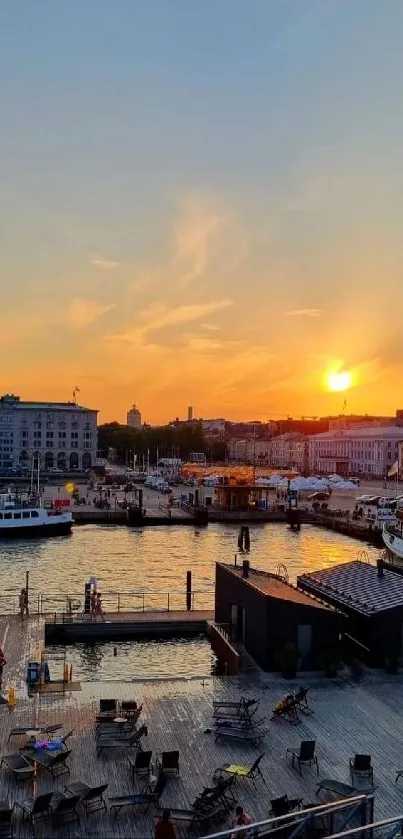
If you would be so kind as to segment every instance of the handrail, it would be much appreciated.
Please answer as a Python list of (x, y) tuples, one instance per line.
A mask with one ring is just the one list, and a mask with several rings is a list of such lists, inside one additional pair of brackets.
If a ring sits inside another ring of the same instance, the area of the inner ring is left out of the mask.
[[(106, 612), (164, 610), (187, 609), (187, 589), (162, 590), (132, 589), (121, 591), (113, 589), (109, 590), (102, 588), (102, 603)], [(29, 608), (30, 614), (42, 615), (55, 613), (59, 604), (61, 612), (70, 612), (72, 605), (75, 612), (84, 607), (84, 591), (45, 592), (29, 589)], [(213, 586), (202, 588), (192, 589), (191, 596), (191, 610), (195, 609), (196, 601), (199, 609), (212, 609)], [(10, 590), (9, 592), (0, 594), (0, 614), (14, 614), (18, 612), (20, 590)]]
[[(259, 822), (255, 822), (248, 826), (247, 830), (250, 837), (259, 837), (259, 829), (265, 829), (261, 836), (266, 835), (266, 829), (275, 828), (279, 831), (284, 827), (290, 827), (290, 818), (294, 822), (299, 819), (312, 818), (329, 814), (331, 815), (345, 809), (374, 799), (374, 793), (362, 794), (349, 798), (331, 802), (325, 802), (316, 806), (286, 814), (283, 816), (274, 816)], [(228, 829), (206, 836), (205, 839), (229, 839), (241, 831), (245, 832), (245, 825), (240, 827)], [(341, 833), (331, 837), (331, 839), (339, 839), (346, 834)], [(368, 825), (360, 828), (363, 831), (368, 829)]]

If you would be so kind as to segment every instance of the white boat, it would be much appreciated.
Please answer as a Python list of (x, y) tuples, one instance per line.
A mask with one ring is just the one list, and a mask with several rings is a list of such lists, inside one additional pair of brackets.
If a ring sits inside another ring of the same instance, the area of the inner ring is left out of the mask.
[(398, 525), (385, 523), (383, 527), (382, 535), (384, 543), (388, 551), (395, 555), (399, 558), (403, 560), (403, 534), (401, 529)]
[(30, 538), (66, 535), (70, 533), (73, 522), (71, 510), (44, 507), (39, 498), (25, 501), (13, 497), (9, 494), (0, 495), (0, 538)]

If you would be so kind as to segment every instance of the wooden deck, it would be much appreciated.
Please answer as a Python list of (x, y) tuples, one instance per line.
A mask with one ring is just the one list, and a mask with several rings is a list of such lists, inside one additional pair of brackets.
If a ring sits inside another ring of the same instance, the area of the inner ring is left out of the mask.
[[(356, 752), (371, 753), (375, 774), (375, 818), (403, 814), (403, 788), (395, 785), (395, 770), (403, 767), (402, 722), (403, 678), (367, 672), (357, 684), (348, 679), (302, 681), (312, 685), (311, 702), (314, 715), (302, 717), (301, 725), (293, 726), (281, 721), (271, 721), (271, 711), (277, 700), (289, 690), (291, 684), (276, 676), (252, 676), (223, 679), (219, 678), (134, 682), (82, 683), (82, 692), (64, 695), (46, 695), (29, 699), (23, 686), (26, 660), (37, 652), (43, 630), (43, 620), (33, 618), (21, 626), (16, 619), (0, 618), (0, 639), (4, 636), (7, 620), (5, 685), (14, 684), (19, 692), (15, 710), (0, 706), (0, 735), (3, 754), (17, 750), (23, 741), (6, 742), (10, 729), (17, 725), (62, 722), (64, 731), (75, 730), (70, 742), (73, 752), (69, 761), (72, 781), (85, 781), (92, 784), (107, 783), (109, 796), (140, 790), (132, 783), (126, 753), (121, 749), (97, 758), (93, 724), (100, 697), (133, 700), (143, 704), (142, 720), (147, 724), (149, 733), (145, 744), (154, 752), (176, 748), (180, 750), (180, 778), (168, 782), (162, 801), (167, 806), (188, 806), (198, 791), (211, 782), (214, 769), (227, 762), (252, 762), (260, 751), (266, 752), (261, 765), (267, 783), (257, 780), (257, 791), (248, 780), (237, 781), (237, 799), (257, 821), (268, 817), (270, 799), (285, 793), (315, 802), (317, 775), (312, 769), (304, 768), (302, 780), (285, 757), (286, 748), (298, 746), (301, 739), (316, 739), (321, 778), (328, 777), (349, 783), (348, 760)], [(212, 700), (219, 697), (236, 698), (241, 694), (261, 698), (260, 710), (267, 720), (267, 737), (259, 750), (231, 742), (216, 745), (212, 732)], [(37, 836), (96, 837), (103, 839), (151, 839), (154, 835), (153, 811), (151, 807), (147, 814), (126, 809), (114, 820), (109, 813), (81, 817), (80, 824), (65, 826), (57, 833), (48, 825), (37, 827)], [(37, 776), (34, 786), (24, 782), (17, 784), (3, 766), (0, 771), (2, 797), (21, 801), (26, 795), (64, 788), (64, 778), (53, 782), (45, 773)], [(29, 837), (29, 829), (15, 816), (15, 837)], [(185, 833), (182, 827), (177, 837)]]

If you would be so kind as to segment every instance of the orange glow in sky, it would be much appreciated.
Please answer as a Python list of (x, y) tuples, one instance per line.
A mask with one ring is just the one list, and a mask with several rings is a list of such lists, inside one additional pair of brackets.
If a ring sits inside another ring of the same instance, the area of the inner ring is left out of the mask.
[(388, 415), (403, 407), (398, 395), (403, 375), (403, 267), (402, 112), (395, 104), (403, 99), (402, 3), (321, 3), (314, 1), (228, 3), (155, 0), (150, 4), (98, 2), (38, 3), (2, 3), (0, 67), (9, 82), (2, 106), (0, 170), (0, 393), (14, 393), (27, 400), (72, 400), (99, 410), (99, 421), (124, 421), (134, 401), (150, 425), (185, 417), (191, 404), (194, 417), (223, 417), (237, 421), (340, 414), (347, 389), (349, 412)]

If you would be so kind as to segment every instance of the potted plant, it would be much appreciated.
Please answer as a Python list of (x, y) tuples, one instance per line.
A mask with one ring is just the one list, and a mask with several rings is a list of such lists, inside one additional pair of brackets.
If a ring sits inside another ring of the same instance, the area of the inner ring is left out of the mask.
[(288, 679), (292, 679), (296, 677), (299, 663), (299, 652), (295, 643), (291, 642), (287, 642), (278, 655), (278, 659), (283, 676)]

